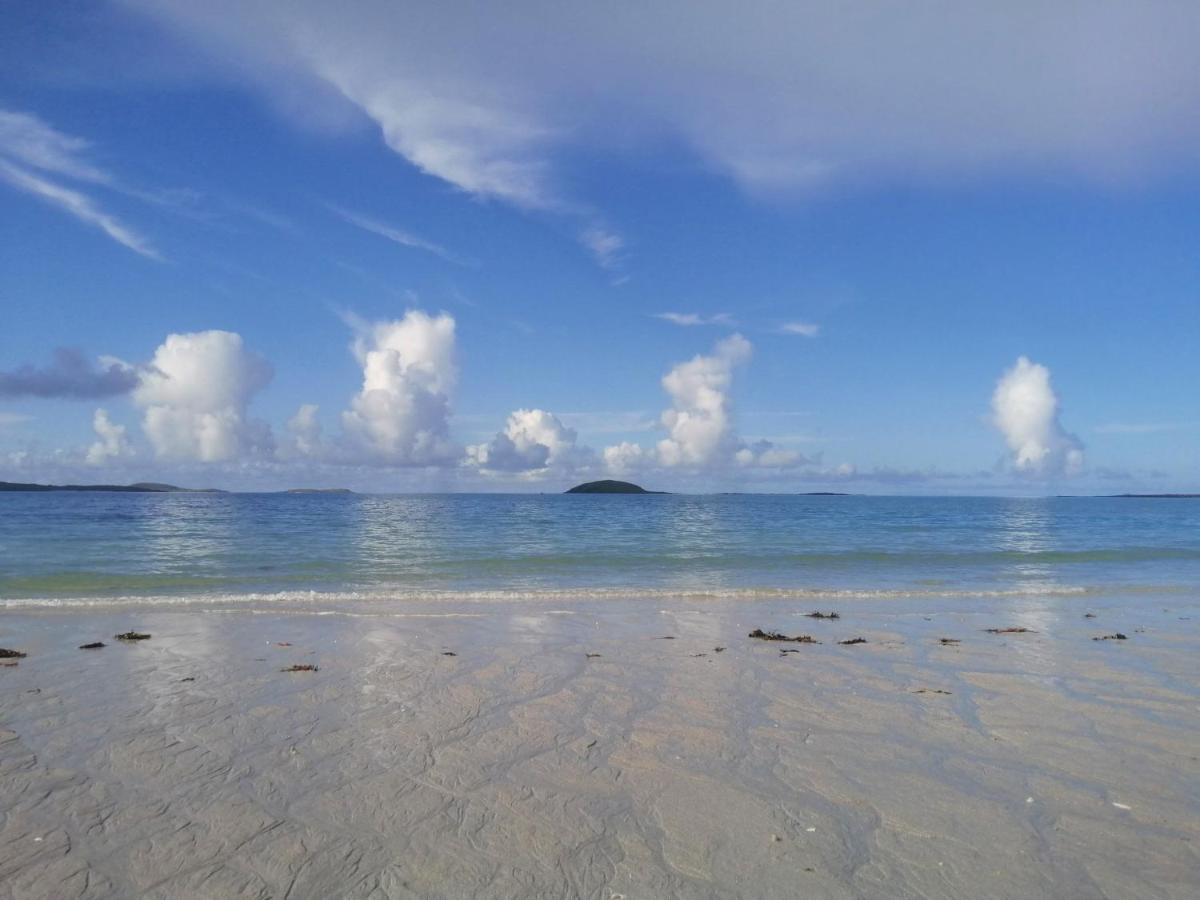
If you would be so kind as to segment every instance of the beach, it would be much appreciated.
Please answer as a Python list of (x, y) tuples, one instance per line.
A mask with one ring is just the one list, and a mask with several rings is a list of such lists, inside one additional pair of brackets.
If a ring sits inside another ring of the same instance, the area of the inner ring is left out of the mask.
[[(28, 653), (0, 671), (0, 897), (726, 897), (1194, 897), (1200, 880), (1199, 602), (1183, 592), (1166, 605), (1052, 596), (1003, 601), (863, 599), (822, 607), (840, 618), (810, 619), (814, 606), (801, 600), (513, 600), (445, 603), (299, 603), (10, 609), (0, 617), (0, 645)], [(746, 637), (756, 627), (821, 643), (767, 642)], [(112, 636), (133, 629), (152, 637), (123, 643)]]
[(456, 3), (400, 0), (16, 0), (0, 13), (0, 900), (1200, 900), (1200, 50), (1200, 0), (1065, 2)]

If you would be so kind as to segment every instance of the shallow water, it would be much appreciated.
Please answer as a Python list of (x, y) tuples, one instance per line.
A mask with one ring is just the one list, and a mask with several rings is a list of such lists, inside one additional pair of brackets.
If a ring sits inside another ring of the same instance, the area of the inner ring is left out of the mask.
[(0, 494), (0, 603), (10, 607), (44, 603), (313, 601), (391, 599), (432, 600), (536, 598), (772, 597), (913, 598), (1101, 595), (1151, 603), (1192, 591), (1200, 584), (1200, 501), (1090, 498), (936, 498), (727, 495), (722, 496), (142, 494)]

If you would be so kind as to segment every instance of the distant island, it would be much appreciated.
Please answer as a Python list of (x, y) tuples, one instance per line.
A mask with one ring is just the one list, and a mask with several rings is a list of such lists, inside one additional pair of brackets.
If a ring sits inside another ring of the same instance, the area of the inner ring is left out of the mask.
[[(187, 488), (164, 483), (148, 482), (139, 482), (127, 485), (90, 484), (78, 485), (70, 484), (62, 485), (23, 483), (0, 481), (0, 492), (62, 492), (66, 491), (87, 492), (152, 493), (229, 493), (224, 490), (216, 488)], [(354, 494), (353, 490), (346, 488), (292, 488), (276, 493), (297, 494)]]
[(20, 483), (0, 481), (0, 492), (50, 492), (73, 491), (101, 492), (152, 493), (170, 493), (179, 492), (202, 493), (226, 493), (216, 488), (204, 488), (200, 489), (186, 488), (161, 483), (141, 482), (128, 485), (49, 485), (29, 483)]
[(667, 492), (655, 491), (649, 491), (633, 483), (614, 480), (599, 480), (578, 485), (569, 489), (564, 493), (573, 494), (661, 494)]
[(1126, 493), (1124, 494), (1108, 495), (1115, 498), (1165, 499), (1200, 499), (1200, 494), (1190, 493)]

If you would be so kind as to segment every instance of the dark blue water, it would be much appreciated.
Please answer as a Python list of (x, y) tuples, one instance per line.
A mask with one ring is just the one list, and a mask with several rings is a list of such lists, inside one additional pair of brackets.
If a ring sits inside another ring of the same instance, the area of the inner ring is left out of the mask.
[(1200, 586), (1200, 500), (815, 497), (780, 495), (720, 495), (716, 496), (144, 494), (0, 494), (0, 603), (11, 607), (34, 602), (230, 600), (252, 595), (316, 592), (365, 598), (510, 595), (605, 596), (826, 594), (847, 597), (1108, 593), (1155, 596), (1192, 592)]

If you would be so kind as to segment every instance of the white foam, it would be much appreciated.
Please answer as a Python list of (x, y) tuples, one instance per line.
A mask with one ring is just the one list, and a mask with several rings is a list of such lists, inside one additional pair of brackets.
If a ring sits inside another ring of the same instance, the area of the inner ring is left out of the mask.
[(1040, 585), (1009, 589), (888, 589), (780, 588), (594, 587), (539, 589), (446, 590), (393, 588), (347, 591), (297, 591), (160, 595), (83, 596), (46, 598), (42, 597), (0, 599), (0, 609), (75, 608), (146, 606), (186, 607), (199, 606), (243, 607), (291, 605), (307, 607), (383, 603), (401, 604), (566, 602), (579, 601), (630, 600), (749, 601), (780, 600), (833, 601), (1028, 597), (1074, 596), (1095, 593), (1099, 590), (1077, 585)]

